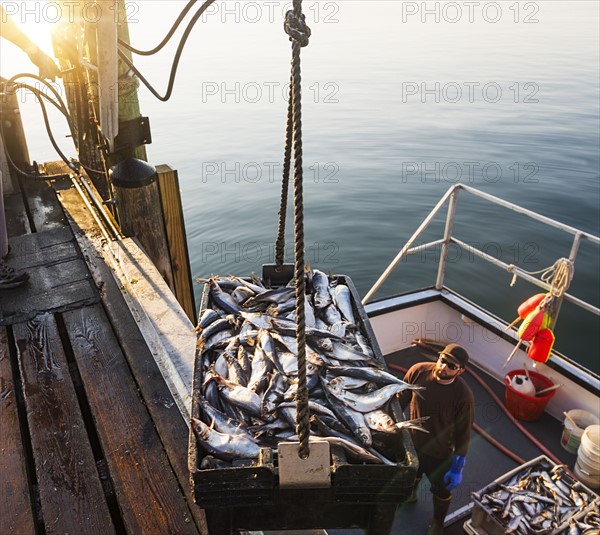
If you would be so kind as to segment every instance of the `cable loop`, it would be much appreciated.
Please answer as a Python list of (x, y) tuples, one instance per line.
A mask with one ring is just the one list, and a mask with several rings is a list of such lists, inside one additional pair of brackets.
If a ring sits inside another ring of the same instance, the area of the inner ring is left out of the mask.
[(290, 37), (290, 41), (296, 41), (302, 47), (309, 45), (309, 38), (311, 35), (311, 31), (305, 21), (305, 15), (301, 13), (299, 16), (292, 10), (286, 11), (284, 26), (285, 33)]

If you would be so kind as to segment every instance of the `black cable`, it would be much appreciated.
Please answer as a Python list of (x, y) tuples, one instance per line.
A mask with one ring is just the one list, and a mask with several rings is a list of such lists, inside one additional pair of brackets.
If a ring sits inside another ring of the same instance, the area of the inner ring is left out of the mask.
[(60, 94), (53, 85), (43, 78), (39, 76), (32, 73), (18, 73), (5, 82), (6, 85), (10, 84), (14, 84), (16, 79), (23, 78), (32, 78), (40, 82), (46, 86), (53, 93), (57, 100), (59, 102), (64, 114), (68, 114), (67, 108)]
[(174, 34), (180, 24), (197, 0), (190, 0), (183, 10), (162, 42), (154, 48), (150, 50), (144, 51), (136, 49), (128, 43), (118, 38), (119, 45), (136, 54), (146, 56), (153, 55), (162, 49), (168, 42)]
[(12, 85), (11, 90), (24, 89), (30, 90), (32, 92), (39, 98), (44, 98), (54, 105), (61, 114), (69, 121), (71, 120), (69, 113), (65, 109), (61, 107), (60, 103), (55, 101), (50, 97), (37, 88), (28, 84), (24, 83), (14, 83), (13, 81)]
[(87, 166), (80, 162), (78, 162), (80, 166), (84, 169), (89, 172), (103, 175), (107, 173), (106, 172), (102, 170), (103, 171), (91, 168)]
[[(44, 99), (48, 100), (51, 103), (65, 116), (72, 137), (73, 135), (72, 124), (72, 120), (60, 95), (47, 81), (33, 74), (25, 73), (21, 73), (14, 76), (6, 83), (5, 87), (10, 83), (14, 89), (24, 88), (30, 91), (37, 96), (42, 112), (47, 133), (53, 147), (58, 154), (71, 170), (76, 170), (81, 164), (76, 160), (69, 160), (59, 147), (52, 132)], [(36, 88), (24, 83), (15, 83), (14, 80), (21, 77), (29, 77), (37, 79), (43, 83), (52, 90), (59, 102), (57, 102), (48, 95)], [(9, 152), (5, 151), (9, 164), (21, 175), (30, 178), (48, 180), (60, 178), (64, 176), (63, 174), (53, 175), (40, 175), (27, 173), (19, 168), (11, 158)], [(4, 126), (0, 121), (0, 131), (3, 136)]]
[(64, 154), (58, 145), (51, 130), (47, 113), (46, 106), (43, 101), (43, 99), (39, 97), (44, 94), (36, 89), (30, 88), (38, 97), (41, 108), (48, 136), (55, 150), (61, 158), (68, 166), (69, 168), (73, 169), (75, 163), (69, 160)]
[(157, 99), (163, 101), (167, 101), (170, 97), (173, 89), (176, 73), (182, 52), (188, 37), (195, 24), (200, 17), (215, 0), (206, 0), (199, 9), (191, 20), (186, 28), (177, 49), (172, 66), (169, 80), (167, 90), (164, 96), (161, 96), (133, 64), (122, 50), (118, 50), (119, 56)]

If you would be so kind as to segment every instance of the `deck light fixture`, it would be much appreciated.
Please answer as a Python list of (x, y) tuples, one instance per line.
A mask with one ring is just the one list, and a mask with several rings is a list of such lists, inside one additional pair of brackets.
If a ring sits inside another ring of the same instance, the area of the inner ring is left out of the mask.
[(110, 177), (114, 186), (125, 188), (135, 188), (147, 186), (157, 179), (156, 168), (143, 160), (133, 157), (129, 157), (110, 168)]

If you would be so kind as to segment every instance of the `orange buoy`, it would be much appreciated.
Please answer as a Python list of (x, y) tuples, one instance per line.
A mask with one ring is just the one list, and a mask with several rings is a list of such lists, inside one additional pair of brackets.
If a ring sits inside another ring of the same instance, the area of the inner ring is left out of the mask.
[(555, 339), (555, 337), (551, 329), (545, 328), (538, 331), (530, 345), (528, 352), (528, 356), (533, 360), (540, 362), (546, 362), (550, 355)]
[(519, 316), (512, 322), (507, 326), (505, 330), (508, 330), (517, 324), (521, 320), (525, 320), (529, 314), (535, 310), (541, 304), (544, 299), (548, 294), (543, 293), (539, 293), (531, 297), (522, 303), (518, 308), (518, 312)]
[(529, 313), (521, 325), (518, 331), (518, 336), (519, 340), (527, 341), (531, 341), (542, 327), (545, 322), (546, 326), (548, 322), (547, 315), (538, 305), (534, 310)]
[(543, 293), (539, 293), (531, 297), (522, 303), (518, 308), (518, 313), (520, 318), (524, 319), (534, 310), (540, 305), (541, 301), (545, 298), (547, 294)]

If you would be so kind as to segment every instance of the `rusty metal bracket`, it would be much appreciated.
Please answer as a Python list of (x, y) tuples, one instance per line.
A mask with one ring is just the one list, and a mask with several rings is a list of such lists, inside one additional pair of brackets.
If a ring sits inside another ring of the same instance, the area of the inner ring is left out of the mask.
[(149, 117), (139, 117), (131, 120), (124, 121), (119, 124), (119, 132), (114, 141), (114, 147), (113, 152), (117, 152), (129, 149), (134, 149), (139, 146), (152, 143), (152, 140), (149, 121)]

